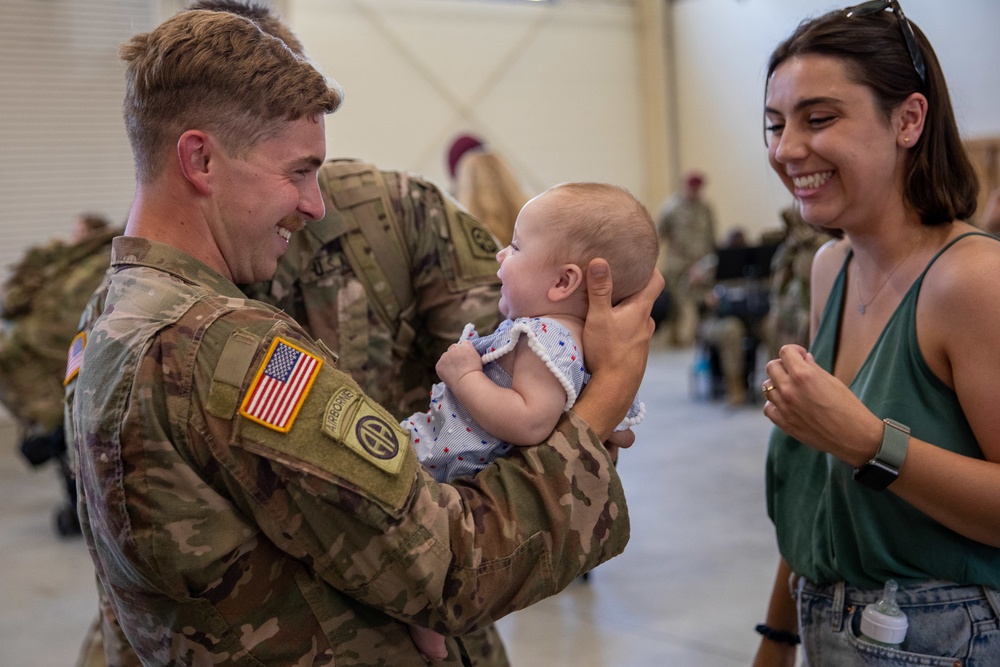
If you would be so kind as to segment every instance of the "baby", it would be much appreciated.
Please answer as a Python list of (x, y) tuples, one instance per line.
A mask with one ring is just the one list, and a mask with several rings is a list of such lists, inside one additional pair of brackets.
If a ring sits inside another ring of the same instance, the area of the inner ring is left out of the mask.
[[(617, 186), (596, 183), (568, 183), (552, 187), (524, 205), (516, 219), (511, 244), (497, 254), (502, 289), (498, 308), (506, 320), (491, 334), (479, 338), (468, 325), (463, 340), (448, 348), (435, 367), (442, 381), (432, 388), (430, 410), (403, 421), (422, 464), (441, 482), (475, 473), (516, 445), (538, 445), (552, 432), (562, 413), (572, 407), (589, 376), (585, 370), (582, 332), (588, 308), (584, 271), (592, 259), (600, 257), (609, 262), (613, 284), (613, 304), (643, 289), (652, 274), (658, 257), (658, 238), (649, 212), (629, 192)], [(444, 637), (428, 629), (412, 627), (414, 642), (425, 656), (435, 661), (447, 657)], [(636, 400), (619, 430), (637, 425), (644, 416), (644, 406)]]

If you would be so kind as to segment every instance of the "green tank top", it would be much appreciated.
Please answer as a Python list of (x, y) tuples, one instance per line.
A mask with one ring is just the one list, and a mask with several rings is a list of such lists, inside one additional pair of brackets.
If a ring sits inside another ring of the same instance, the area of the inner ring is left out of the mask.
[[(840, 581), (862, 588), (881, 588), (885, 580), (892, 577), (903, 584), (934, 580), (1000, 588), (1000, 550), (961, 536), (888, 491), (876, 492), (852, 480), (853, 467), (837, 458), (810, 448), (775, 428), (770, 439), (766, 470), (767, 510), (776, 527), (779, 550), (793, 571), (820, 585)], [(914, 437), (968, 457), (984, 458), (954, 392), (932, 373), (920, 351), (916, 334), (917, 299), (928, 268), (954, 243), (968, 235), (985, 235), (973, 232), (957, 237), (938, 252), (907, 292), (851, 384), (850, 388), (877, 417), (888, 417), (909, 426)], [(843, 305), (849, 254), (834, 284), (810, 350), (821, 367), (832, 372)]]

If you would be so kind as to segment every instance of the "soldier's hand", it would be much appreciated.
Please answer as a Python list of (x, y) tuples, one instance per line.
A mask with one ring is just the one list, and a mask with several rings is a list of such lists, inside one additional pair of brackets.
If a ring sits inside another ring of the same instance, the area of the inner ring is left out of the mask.
[(653, 270), (647, 285), (641, 291), (623, 300), (616, 306), (611, 306), (612, 278), (608, 263), (602, 259), (594, 259), (588, 267), (587, 284), (589, 307), (583, 333), (584, 352), (592, 377), (574, 410), (605, 440), (624, 417), (637, 392), (643, 376), (654, 326), (651, 314), (653, 302), (662, 291), (664, 282), (659, 271)]
[(604, 259), (594, 259), (588, 267), (587, 285), (589, 306), (583, 334), (588, 369), (594, 374), (606, 369), (613, 369), (618, 372), (636, 374), (639, 381), (645, 368), (648, 345), (654, 329), (654, 324), (650, 316), (654, 300), (663, 290), (664, 281), (660, 273), (654, 269), (647, 284), (641, 291), (623, 300), (615, 306), (611, 306), (612, 278), (610, 268)]
[(630, 429), (619, 431), (614, 431), (604, 444), (610, 455), (612, 462), (617, 463), (620, 449), (625, 449), (631, 447), (635, 440), (635, 433)]
[(463, 376), (471, 372), (482, 371), (482, 360), (475, 348), (469, 341), (462, 341), (450, 346), (442, 355), (436, 365), (437, 374), (448, 386), (453, 388)]

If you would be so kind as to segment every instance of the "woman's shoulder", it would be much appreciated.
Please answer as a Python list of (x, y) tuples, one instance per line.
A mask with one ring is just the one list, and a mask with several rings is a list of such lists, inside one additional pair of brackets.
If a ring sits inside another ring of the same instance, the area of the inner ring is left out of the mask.
[(851, 243), (846, 239), (833, 239), (820, 246), (814, 257), (811, 272), (811, 278), (814, 288), (822, 287), (824, 292), (828, 292), (834, 282), (851, 250)]
[(840, 269), (851, 250), (851, 244), (848, 238), (842, 238), (840, 239), (832, 239), (823, 244), (817, 251), (814, 260), (814, 264), (819, 263), (821, 268), (827, 269), (831, 269), (835, 271)]
[(1000, 242), (1000, 238), (985, 233), (965, 223), (955, 223), (956, 227), (939, 255), (928, 269), (923, 290), (927, 296), (937, 295), (947, 300), (959, 298), (963, 295), (974, 296), (988, 293), (1000, 295)]
[(979, 230), (963, 223), (953, 223), (956, 227), (950, 231), (940, 253), (926, 271), (920, 287), (917, 311), (917, 333), (923, 355), (932, 371), (951, 388), (962, 384), (972, 396), (981, 391), (994, 397), (998, 386), (993, 378), (1000, 377), (1000, 355), (1000, 307), (1000, 279), (1000, 239), (980, 233), (968, 234)]

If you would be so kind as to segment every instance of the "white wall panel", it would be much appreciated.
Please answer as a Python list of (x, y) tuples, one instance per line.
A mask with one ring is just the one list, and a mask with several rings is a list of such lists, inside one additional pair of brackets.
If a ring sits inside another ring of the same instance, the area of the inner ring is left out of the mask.
[(632, 7), (626, 4), (578, 3), (534, 5), (530, 3), (424, 0), (290, 0), (289, 19), (306, 48), (326, 74), (338, 80), (346, 90), (346, 105), (327, 122), (328, 154), (361, 156), (385, 167), (409, 169), (448, 185), (444, 155), (449, 142), (458, 132), (471, 131), (482, 136), (509, 160), (530, 191), (536, 191), (565, 180), (602, 180), (620, 183), (641, 195), (642, 169), (639, 80)]
[[(715, 206), (721, 232), (737, 224), (755, 230), (780, 226), (778, 211), (792, 200), (768, 165), (763, 140), (763, 97), (766, 62), (773, 48), (803, 20), (853, 3), (824, 0), (678, 0), (673, 2), (678, 80), (679, 159), (683, 169), (698, 168), (706, 171), (709, 181), (704, 194)], [(1000, 3), (995, 0), (904, 0), (906, 16), (920, 26), (931, 41), (944, 69), (961, 129), (969, 137), (1000, 134), (1000, 44), (995, 35), (1000, 22)]]
[(57, 236), (67, 236), (77, 215), (85, 210), (105, 214), (117, 223), (125, 221), (134, 188), (132, 159), (121, 117), (121, 102), (124, 91), (123, 68), (117, 56), (117, 46), (138, 30), (147, 29), (150, 24), (149, 0), (1, 0), (0, 5), (0, 216), (0, 280), (7, 278), (9, 266), (20, 258), (26, 248)]

